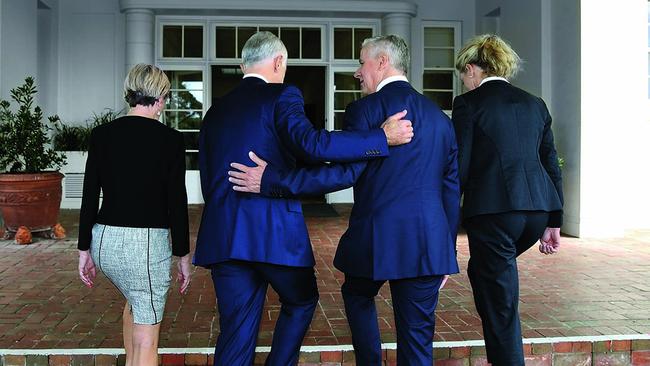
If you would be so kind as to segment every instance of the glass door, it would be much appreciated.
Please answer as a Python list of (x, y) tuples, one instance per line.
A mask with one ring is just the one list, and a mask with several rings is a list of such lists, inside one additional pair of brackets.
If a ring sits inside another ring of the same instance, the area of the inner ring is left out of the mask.
[[(329, 117), (326, 124), (327, 130), (341, 130), (345, 128), (344, 123), (344, 112), (348, 104), (361, 98), (361, 92), (359, 82), (353, 75), (357, 68), (356, 66), (338, 66), (330, 68), (329, 86)], [(327, 203), (353, 203), (353, 188), (345, 189), (325, 195)]]
[(177, 69), (171, 68), (164, 70), (171, 83), (170, 93), (162, 119), (163, 123), (179, 131), (183, 134), (185, 144), (186, 176), (186, 187), (189, 204), (202, 203), (203, 201), (200, 185), (200, 178), (198, 168), (198, 138), (205, 105), (205, 91), (204, 74), (202, 68), (192, 69)]

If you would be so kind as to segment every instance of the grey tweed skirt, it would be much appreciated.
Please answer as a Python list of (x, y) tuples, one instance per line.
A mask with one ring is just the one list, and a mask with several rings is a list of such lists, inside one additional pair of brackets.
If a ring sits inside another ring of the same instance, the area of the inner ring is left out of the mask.
[(172, 252), (168, 229), (154, 228), (141, 228), (123, 227), (95, 224), (92, 230), (91, 255), (95, 264), (118, 289), (130, 304), (135, 324), (156, 324), (162, 321), (168, 291), (171, 281), (171, 260)]

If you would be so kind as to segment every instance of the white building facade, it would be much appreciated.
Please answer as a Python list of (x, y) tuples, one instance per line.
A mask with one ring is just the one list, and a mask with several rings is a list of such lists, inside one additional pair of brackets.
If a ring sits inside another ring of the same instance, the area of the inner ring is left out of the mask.
[[(257, 30), (270, 30), (281, 38), (289, 50), (287, 81), (298, 85), (304, 93), (306, 113), (318, 128), (339, 129), (346, 104), (361, 96), (351, 73), (358, 67), (359, 42), (368, 36), (395, 33), (405, 38), (411, 49), (412, 59), (408, 77), (414, 87), (450, 111), (453, 97), (463, 92), (452, 62), (462, 43), (478, 33), (496, 33), (509, 41), (525, 62), (524, 69), (512, 83), (544, 99), (552, 112), (558, 153), (564, 158), (565, 233), (578, 236), (621, 236), (626, 229), (650, 227), (650, 216), (644, 213), (650, 202), (650, 178), (641, 163), (650, 156), (648, 106), (648, 79), (636, 75), (648, 68), (650, 21), (647, 1), (637, 0), (616, 3), (573, 0), (409, 0), (405, 1), (363, 0), (182, 0), (0, 0), (0, 97), (8, 99), (10, 89), (22, 83), (26, 76), (35, 76), (39, 87), (39, 103), (47, 114), (58, 114), (67, 123), (81, 123), (106, 109), (123, 110), (122, 85), (128, 67), (140, 62), (155, 64), (167, 71), (172, 83), (172, 98), (162, 122), (182, 131), (186, 137), (187, 185), (190, 202), (201, 203), (201, 197), (196, 160), (197, 138), (202, 117), (213, 102), (240, 80), (239, 53), (246, 39)], [(351, 202), (350, 190), (326, 195), (327, 202)]]

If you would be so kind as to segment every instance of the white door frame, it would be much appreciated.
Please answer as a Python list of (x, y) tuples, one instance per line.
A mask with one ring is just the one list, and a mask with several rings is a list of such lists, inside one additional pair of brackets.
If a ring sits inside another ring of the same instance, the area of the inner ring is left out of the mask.
[[(357, 70), (358, 65), (330, 65), (327, 77), (327, 112), (326, 129), (330, 131), (334, 130), (334, 94), (336, 87), (334, 84), (334, 74), (338, 72), (353, 72)], [(326, 194), (326, 203), (354, 203), (353, 194), (353, 187)]]

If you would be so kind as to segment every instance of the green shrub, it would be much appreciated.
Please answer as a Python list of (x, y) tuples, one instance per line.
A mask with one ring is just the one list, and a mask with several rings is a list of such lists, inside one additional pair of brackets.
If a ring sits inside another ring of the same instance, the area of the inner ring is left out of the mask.
[(19, 105), (16, 112), (12, 111), (10, 101), (0, 100), (0, 172), (21, 173), (36, 173), (50, 169), (57, 170), (65, 163), (65, 155), (56, 151), (50, 147), (51, 140), (50, 136), (51, 126), (57, 126), (61, 124), (59, 117), (55, 115), (44, 120), (41, 108), (34, 105), (34, 97), (37, 92), (33, 77), (27, 77), (24, 84), (11, 90), (11, 98)]

